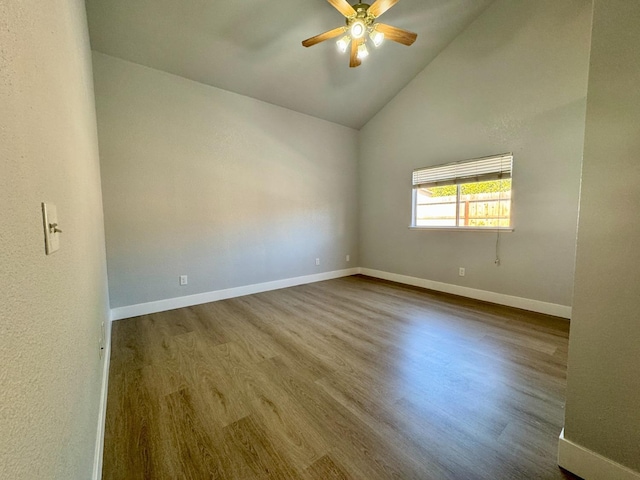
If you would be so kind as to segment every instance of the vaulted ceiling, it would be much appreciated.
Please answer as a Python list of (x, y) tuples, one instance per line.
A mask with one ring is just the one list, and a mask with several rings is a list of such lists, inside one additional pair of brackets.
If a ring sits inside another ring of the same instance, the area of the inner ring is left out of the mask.
[(423, 69), (462, 31), (486, 9), (493, 0), (401, 0), (381, 17), (382, 22), (418, 33), (418, 40), (410, 47), (388, 41), (371, 53), (358, 68), (349, 68), (348, 55), (339, 53), (333, 40), (308, 48), (301, 47), (302, 40), (344, 24), (344, 17), (325, 0), (86, 0), (92, 49), (113, 56), (354, 128), (359, 129)]

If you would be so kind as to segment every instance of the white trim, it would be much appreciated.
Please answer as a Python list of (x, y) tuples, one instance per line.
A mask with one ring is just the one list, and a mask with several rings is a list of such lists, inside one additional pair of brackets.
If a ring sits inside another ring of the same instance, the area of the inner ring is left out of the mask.
[(111, 320), (117, 320), (175, 309), (232, 298), (305, 284), (354, 275), (360, 272), (359, 268), (346, 269), (279, 280), (208, 292), (186, 296), (115, 308), (111, 310)]
[(359, 274), (447, 293), (536, 312), (566, 318), (571, 318), (571, 307), (567, 306), (466, 287), (366, 268), (352, 268), (243, 286), (145, 303), (115, 308), (111, 310), (111, 320), (117, 320), (180, 308), (258, 293)]
[(564, 437), (564, 428), (559, 436), (558, 455), (558, 465), (567, 470), (587, 480), (593, 479), (602, 480), (640, 480), (640, 473), (632, 470), (612, 460), (572, 442)]
[(493, 227), (458, 227), (452, 226), (448, 227), (426, 226), (420, 226), (410, 225), (407, 227), (411, 230), (422, 231), (445, 231), (450, 232), (455, 231), (478, 232), (505, 232), (510, 233), (515, 231), (514, 228), (506, 227), (499, 227), (501, 228)]
[(522, 309), (569, 319), (571, 316), (571, 307), (567, 306), (493, 292), (434, 281), (403, 275), (365, 268), (361, 268), (360, 273), (364, 275), (405, 284), (457, 295), (498, 304)]
[(102, 480), (103, 455), (104, 443), (107, 402), (109, 373), (111, 346), (111, 321), (105, 321), (104, 334), (103, 368), (101, 393), (98, 420), (98, 424), (95, 447), (92, 480)]

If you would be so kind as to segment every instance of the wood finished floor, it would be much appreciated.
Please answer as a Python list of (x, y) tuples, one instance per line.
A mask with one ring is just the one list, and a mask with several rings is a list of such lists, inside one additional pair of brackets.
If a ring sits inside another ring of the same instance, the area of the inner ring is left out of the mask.
[(562, 427), (569, 323), (564, 320), (358, 276), (354, 276), (114, 322), (103, 469), (103, 479), (366, 479), (577, 479), (556, 466), (557, 439)]

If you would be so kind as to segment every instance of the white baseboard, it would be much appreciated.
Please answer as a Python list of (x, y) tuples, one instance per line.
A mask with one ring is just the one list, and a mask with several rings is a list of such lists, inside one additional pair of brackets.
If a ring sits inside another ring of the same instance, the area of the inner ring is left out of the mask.
[(366, 268), (353, 268), (279, 280), (180, 297), (115, 308), (111, 310), (111, 320), (117, 320), (175, 309), (263, 292), (358, 274), (457, 295), (498, 304), (565, 318), (571, 318), (571, 307), (567, 306), (466, 287)]
[(567, 306), (503, 294), (450, 284), (376, 270), (365, 268), (360, 268), (360, 273), (364, 275), (405, 284), (429, 289), (441, 292), (453, 294), (497, 304), (518, 308), (525, 310), (546, 314), (569, 319), (571, 316), (571, 307)]
[(640, 480), (640, 473), (632, 470), (624, 466), (570, 441), (564, 438), (564, 428), (559, 436), (558, 455), (558, 465), (567, 470), (587, 480)]
[(105, 321), (103, 360), (103, 367), (101, 393), (100, 400), (98, 420), (98, 424), (95, 447), (92, 480), (102, 480), (103, 451), (104, 447), (105, 426), (107, 403), (109, 373), (111, 346), (111, 330), (112, 326), (111, 322)]
[(208, 292), (192, 295), (115, 308), (111, 310), (111, 320), (117, 320), (154, 313), (201, 304), (258, 293), (327, 280), (359, 274), (360, 268), (347, 269), (291, 278)]

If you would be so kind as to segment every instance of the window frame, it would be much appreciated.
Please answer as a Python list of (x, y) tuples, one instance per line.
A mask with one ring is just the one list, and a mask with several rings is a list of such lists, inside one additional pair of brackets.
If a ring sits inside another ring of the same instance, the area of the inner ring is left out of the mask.
[[(513, 215), (513, 183), (510, 194), (509, 227), (492, 226), (488, 227), (460, 225), (460, 199), (461, 185), (493, 180), (501, 180), (505, 177), (512, 178), (513, 166), (513, 154), (509, 152), (501, 154), (436, 165), (414, 169), (412, 173), (412, 196), (411, 219), (409, 229), (414, 230), (437, 231), (464, 231), (487, 232), (514, 232)], [(456, 185), (456, 225), (442, 226), (417, 226), (417, 212), (418, 190), (426, 185), (440, 186), (447, 185)], [(416, 177), (422, 173), (436, 170), (436, 179), (426, 183), (416, 183)], [(484, 164), (489, 164), (488, 169), (479, 168), (475, 171), (474, 167), (480, 167)], [(444, 176), (437, 176), (438, 172), (445, 172)], [(500, 168), (494, 167), (499, 162)], [(453, 172), (450, 176), (446, 172)], [(463, 176), (456, 176), (460, 172)]]

